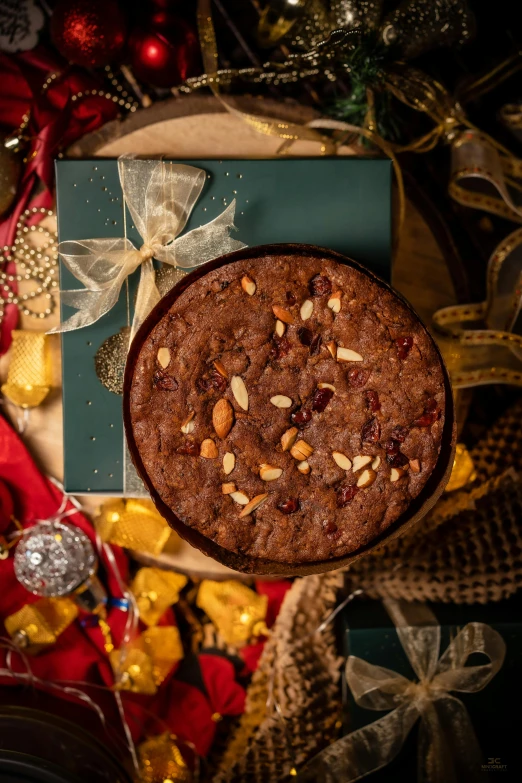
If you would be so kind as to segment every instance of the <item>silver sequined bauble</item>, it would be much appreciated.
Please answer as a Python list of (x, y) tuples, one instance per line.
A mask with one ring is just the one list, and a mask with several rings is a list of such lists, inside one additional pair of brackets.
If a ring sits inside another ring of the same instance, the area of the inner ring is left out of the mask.
[(92, 545), (88, 537), (78, 527), (62, 522), (41, 522), (28, 530), (17, 545), (14, 560), (14, 568), (17, 579), (28, 591), (39, 596), (52, 597), (68, 595), (89, 578), (96, 570), (97, 559)]

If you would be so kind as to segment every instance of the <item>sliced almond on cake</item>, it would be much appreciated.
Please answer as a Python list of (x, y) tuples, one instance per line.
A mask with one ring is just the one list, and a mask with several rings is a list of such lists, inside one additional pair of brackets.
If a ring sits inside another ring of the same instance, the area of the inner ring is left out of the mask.
[(338, 291), (333, 293), (328, 301), (327, 306), (335, 313), (339, 313), (341, 308), (341, 300), (342, 292)]
[(373, 458), (372, 456), (364, 455), (358, 455), (353, 458), (353, 471), (356, 472), (364, 467), (368, 465), (372, 462)]
[(244, 275), (241, 280), (241, 285), (244, 292), (251, 296), (255, 294), (256, 288), (256, 284), (248, 275)]
[(325, 388), (330, 390), (335, 393), (336, 389), (336, 387), (329, 383), (322, 382), (318, 383), (318, 389), (323, 389)]
[(336, 359), (337, 347), (335, 341), (331, 341), (325, 344), (332, 358)]
[(342, 362), (358, 362), (363, 361), (363, 357), (358, 353), (351, 349), (338, 346), (337, 349), (337, 361)]
[(222, 486), (222, 493), (226, 495), (229, 494), (235, 493), (237, 489), (235, 483), (231, 482), (227, 483), (223, 483)]
[(312, 446), (311, 446), (303, 440), (299, 440), (294, 444), (290, 450), (291, 455), (297, 460), (301, 461), (305, 461), (312, 454), (314, 450)]
[(203, 440), (200, 447), (200, 456), (207, 459), (214, 459), (218, 457), (218, 450), (215, 443), (212, 439), (208, 438)]
[(166, 369), (170, 362), (171, 358), (171, 353), (168, 347), (159, 347), (157, 354), (157, 360), (160, 365), (163, 369)]
[(195, 428), (195, 424), (194, 420), (195, 412), (191, 411), (182, 423), (180, 428), (181, 432), (185, 434), (189, 434), (193, 432)]
[(391, 470), (390, 477), (390, 481), (393, 482), (397, 482), (400, 478), (404, 476), (406, 472), (404, 469), (400, 468), (392, 468)]
[(373, 470), (377, 470), (380, 467), (381, 463), (381, 457), (377, 455), (373, 461), (371, 466)]
[(221, 361), (217, 360), (216, 359), (213, 363), (216, 370), (222, 377), (227, 378), (228, 378), (228, 374), (224, 366)]
[(268, 464), (261, 464), (259, 472), (260, 478), (264, 481), (270, 481), (277, 480), (282, 475), (283, 471), (282, 469), (272, 465)]
[(420, 473), (421, 471), (421, 467), (420, 463), (418, 459), (413, 459), (409, 461), (409, 465), (413, 473)]
[(297, 464), (297, 469), (300, 473), (305, 474), (305, 475), (310, 473), (311, 469), (309, 464), (305, 459)]
[(225, 474), (228, 475), (234, 470), (235, 464), (235, 455), (231, 452), (226, 452), (223, 458), (223, 469)]
[(357, 487), (364, 488), (368, 487), (373, 484), (376, 478), (376, 474), (374, 470), (370, 469), (365, 469), (359, 476), (357, 482)]
[(275, 328), (275, 332), (278, 337), (282, 337), (284, 334), (286, 330), (286, 326), (284, 322), (278, 319), (276, 321)]
[(314, 307), (314, 303), (309, 298), (302, 303), (300, 310), (300, 316), (303, 321), (308, 320), (311, 316), (313, 312)]
[(294, 444), (297, 437), (298, 431), (297, 427), (292, 427), (284, 432), (280, 440), (283, 452), (289, 450)]
[(249, 402), (247, 389), (243, 380), (241, 377), (236, 375), (232, 377), (230, 386), (235, 399), (238, 404), (243, 410), (247, 411)]
[(230, 496), (237, 504), (246, 506), (249, 502), (249, 499), (247, 495), (240, 491), (235, 491), (231, 493), (230, 492)]
[(264, 493), (256, 496), (245, 506), (239, 515), (239, 519), (247, 516), (263, 504), (268, 497), (268, 493)]
[(290, 408), (292, 404), (292, 399), (284, 395), (276, 395), (270, 398), (270, 402), (276, 407), (281, 408)]
[(333, 459), (340, 468), (348, 472), (352, 467), (352, 463), (348, 457), (344, 454), (340, 452), (334, 451), (332, 454)]
[(272, 305), (272, 311), (276, 318), (286, 324), (294, 324), (295, 320), (292, 314), (287, 310), (277, 305)]
[(213, 409), (212, 418), (214, 429), (219, 438), (223, 439), (227, 437), (234, 422), (234, 414), (233, 409), (230, 403), (227, 399), (222, 398), (216, 402)]

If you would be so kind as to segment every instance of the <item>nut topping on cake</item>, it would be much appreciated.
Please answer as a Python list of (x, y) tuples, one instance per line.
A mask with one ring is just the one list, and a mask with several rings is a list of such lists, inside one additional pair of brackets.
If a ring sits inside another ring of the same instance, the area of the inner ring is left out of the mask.
[(200, 449), (200, 456), (207, 459), (214, 459), (218, 457), (218, 450), (215, 443), (212, 439), (204, 439), (201, 444)]
[(299, 462), (297, 466), (297, 470), (301, 473), (305, 475), (309, 474), (311, 469), (309, 463), (305, 460), (300, 462)]
[(421, 468), (420, 463), (418, 459), (413, 459), (409, 461), (410, 469), (411, 467), (412, 472), (417, 474), (421, 472)]
[(216, 359), (213, 363), (215, 369), (222, 377), (226, 379), (228, 378), (228, 374), (224, 366), (221, 361), (217, 360)]
[(212, 418), (214, 429), (219, 438), (224, 439), (229, 433), (234, 422), (234, 414), (233, 409), (228, 400), (222, 398), (216, 402), (213, 409)]
[(285, 451), (289, 450), (294, 444), (296, 440), (298, 432), (297, 427), (292, 427), (284, 432), (280, 439), (282, 450)]
[(328, 301), (327, 306), (335, 313), (339, 313), (341, 309), (341, 300), (342, 292), (337, 290), (331, 297)]
[(239, 515), (240, 518), (247, 516), (255, 510), (265, 502), (268, 497), (268, 493), (264, 493), (256, 496), (245, 506)]
[(303, 302), (300, 309), (300, 315), (302, 320), (308, 320), (311, 316), (313, 312), (314, 306), (313, 301), (308, 299)]
[(276, 480), (282, 476), (283, 470), (280, 468), (273, 466), (269, 464), (261, 464), (259, 473), (260, 477), (263, 481), (271, 481)]
[(286, 328), (286, 326), (284, 322), (278, 319), (276, 321), (275, 328), (275, 332), (278, 337), (282, 337), (284, 335)]
[(405, 475), (406, 471), (404, 469), (400, 468), (392, 468), (391, 470), (390, 477), (390, 481), (393, 482), (397, 482), (401, 477)]
[(297, 460), (302, 461), (307, 460), (309, 456), (313, 453), (314, 448), (301, 439), (294, 444), (290, 450), (291, 455)]
[(336, 359), (337, 351), (337, 347), (335, 342), (333, 341), (329, 341), (329, 342), (325, 344), (330, 354), (334, 360)]
[(248, 275), (244, 275), (241, 280), (241, 285), (244, 292), (251, 296), (255, 294), (256, 288), (256, 284)]
[(357, 481), (357, 487), (362, 488), (366, 488), (370, 486), (374, 482), (376, 478), (376, 474), (374, 470), (370, 469), (364, 469), (360, 475)]
[(181, 432), (185, 434), (189, 434), (193, 432), (195, 428), (195, 423), (193, 420), (195, 415), (195, 411), (191, 411), (185, 419), (182, 424), (180, 428)]
[(332, 452), (332, 456), (337, 465), (343, 470), (348, 471), (352, 469), (352, 463), (348, 457), (344, 454), (340, 452), (336, 451)]
[(358, 455), (353, 458), (353, 470), (355, 473), (372, 462), (373, 457), (365, 455)]
[(158, 362), (163, 369), (166, 369), (170, 362), (171, 357), (171, 353), (168, 347), (159, 347), (157, 354), (157, 358)]
[(229, 483), (223, 483), (222, 486), (222, 494), (231, 494), (235, 492), (236, 492), (236, 487), (235, 483), (231, 482)]
[(231, 452), (226, 452), (223, 458), (223, 469), (226, 475), (228, 475), (234, 470), (235, 464), (235, 455)]
[(236, 375), (232, 377), (231, 382), (231, 389), (235, 399), (238, 404), (243, 410), (248, 411), (248, 407), (249, 403), (248, 394), (246, 387), (242, 378)]
[(372, 469), (376, 471), (380, 466), (381, 464), (381, 458), (380, 456), (376, 456), (371, 465)]
[(358, 362), (363, 361), (363, 357), (358, 353), (354, 350), (338, 346), (337, 349), (337, 362)]
[(231, 493), (230, 492), (230, 496), (237, 504), (246, 506), (249, 502), (248, 496), (244, 493), (240, 491), (235, 491)]
[(294, 319), (291, 313), (287, 310), (277, 305), (272, 305), (272, 311), (276, 318), (287, 324), (294, 324)]
[(270, 402), (276, 407), (281, 408), (290, 408), (292, 404), (292, 399), (284, 395), (276, 395), (270, 398)]

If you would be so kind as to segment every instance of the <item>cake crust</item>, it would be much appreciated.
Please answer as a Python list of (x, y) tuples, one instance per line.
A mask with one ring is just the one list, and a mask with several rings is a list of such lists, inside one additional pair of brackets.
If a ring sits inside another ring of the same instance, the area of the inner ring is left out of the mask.
[[(253, 558), (295, 564), (340, 558), (369, 544), (401, 516), (425, 485), (434, 470), (441, 446), (445, 404), (444, 377), (439, 355), (423, 325), (395, 294), (361, 271), (328, 258), (310, 257), (303, 253), (246, 259), (224, 265), (191, 284), (152, 329), (137, 355), (129, 398), (131, 427), (143, 466), (158, 495), (180, 520), (227, 550)], [(234, 455), (234, 468), (226, 474), (222, 461), (227, 453)], [(237, 503), (262, 498), (254, 508)]]

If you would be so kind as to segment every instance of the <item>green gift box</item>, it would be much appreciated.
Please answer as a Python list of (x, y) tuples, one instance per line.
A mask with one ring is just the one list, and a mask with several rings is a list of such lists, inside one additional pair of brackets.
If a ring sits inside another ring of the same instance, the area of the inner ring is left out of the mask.
[[(488, 624), (500, 634), (506, 646), (506, 655), (502, 667), (483, 689), (473, 693), (457, 692), (451, 693), (465, 704), (483, 756), (476, 774), (502, 773), (499, 779), (504, 781), (520, 779), (521, 763), (518, 750), (519, 726), (513, 715), (517, 711), (522, 693), (522, 600), (517, 594), (511, 599), (487, 605), (428, 604), (441, 626), (440, 657), (464, 626), (473, 622)], [(352, 602), (343, 612), (340, 620), (343, 656), (354, 656), (375, 665), (384, 667), (413, 681), (417, 679), (388, 614), (381, 603), (372, 601)], [(417, 744), (419, 725), (418, 720), (396, 757), (389, 765), (363, 778), (371, 783), (417, 783)], [(381, 718), (385, 713), (360, 707), (355, 701), (343, 673), (343, 733), (348, 734)], [(487, 662), (483, 655), (473, 654), (468, 661), (468, 665), (481, 665)]]
[[(181, 162), (203, 169), (206, 173), (205, 186), (183, 233), (216, 218), (234, 198), (236, 205), (234, 237), (250, 246), (272, 243), (296, 242), (328, 247), (358, 260), (389, 281), (391, 265), (391, 161), (340, 157), (332, 158), (257, 160), (198, 160)], [(128, 279), (115, 306), (95, 324), (62, 335), (63, 416), (64, 446), (64, 484), (66, 492), (76, 494), (140, 495), (145, 493), (138, 477), (130, 481), (123, 430), (121, 398), (102, 385), (95, 371), (95, 356), (102, 343), (130, 324), (140, 271), (136, 270)], [(56, 165), (58, 229), (59, 241), (120, 237), (126, 236), (139, 248), (142, 241), (123, 202), (116, 160), (59, 160)], [(60, 269), (62, 290), (79, 289), (81, 284), (62, 263)], [(62, 304), (62, 322), (76, 311)]]

